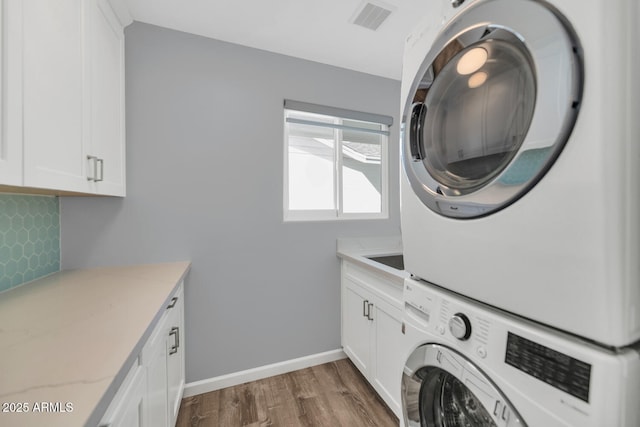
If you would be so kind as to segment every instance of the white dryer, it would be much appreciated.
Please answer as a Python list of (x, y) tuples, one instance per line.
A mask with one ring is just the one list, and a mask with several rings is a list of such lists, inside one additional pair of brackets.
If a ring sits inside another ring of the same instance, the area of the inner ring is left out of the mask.
[(609, 346), (624, 346), (640, 340), (640, 103), (639, 6), (637, 0), (431, 0), (432, 15), (407, 40), (402, 81), (403, 121), (401, 212), (405, 267), (411, 274), (471, 298)]
[(574, 337), (501, 312), (450, 292), (406, 278), (404, 292), (405, 309), (404, 316), (405, 335), (411, 347), (402, 377), (402, 401), (404, 427), (570, 427), (637, 427), (640, 423), (640, 407), (637, 403), (640, 390), (640, 356), (637, 350), (629, 348), (615, 352)]

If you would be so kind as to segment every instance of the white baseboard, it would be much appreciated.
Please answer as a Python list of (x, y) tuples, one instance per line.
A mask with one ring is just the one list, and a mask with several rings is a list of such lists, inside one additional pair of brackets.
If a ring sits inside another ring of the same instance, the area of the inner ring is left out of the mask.
[(213, 391), (228, 387), (262, 379), (272, 376), (286, 373), (301, 369), (346, 358), (347, 357), (342, 349), (338, 349), (286, 361), (225, 375), (189, 383), (185, 385), (183, 397), (188, 397)]

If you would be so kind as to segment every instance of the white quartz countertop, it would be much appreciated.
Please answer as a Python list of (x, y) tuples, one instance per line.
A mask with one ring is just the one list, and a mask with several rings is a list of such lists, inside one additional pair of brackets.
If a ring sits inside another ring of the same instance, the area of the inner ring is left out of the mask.
[[(160, 264), (63, 271), (0, 294), (0, 426), (60, 426), (71, 427), (97, 424), (162, 313), (171, 294), (190, 269), (190, 262), (177, 262)], [(14, 412), (21, 409), (29, 412)]]
[(377, 274), (381, 274), (389, 279), (402, 285), (404, 278), (409, 277), (409, 273), (403, 270), (398, 270), (370, 259), (369, 257), (396, 255), (401, 255), (403, 254), (401, 237), (384, 237), (380, 238), (376, 237), (366, 238), (342, 238), (337, 240), (337, 256), (374, 272)]

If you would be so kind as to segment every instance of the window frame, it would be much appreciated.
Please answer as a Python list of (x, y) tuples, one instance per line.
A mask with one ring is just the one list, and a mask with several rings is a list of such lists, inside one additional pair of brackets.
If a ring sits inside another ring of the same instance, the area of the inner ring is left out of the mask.
[[(317, 107), (318, 111), (311, 111), (306, 108), (296, 108), (287, 105), (285, 100), (283, 119), (284, 132), (283, 145), (283, 222), (341, 221), (346, 220), (358, 220), (389, 219), (389, 155), (390, 123), (383, 123), (378, 120), (367, 120), (359, 117), (383, 117), (391, 121), (391, 117), (356, 112), (330, 107), (317, 106), (312, 104), (293, 102), (296, 107), (299, 103), (305, 106)], [(343, 151), (342, 129), (333, 127), (334, 135), (333, 160), (333, 175), (334, 179), (333, 186), (334, 209), (289, 210), (289, 185), (290, 181), (289, 170), (289, 124), (287, 120), (290, 112), (308, 112), (333, 117), (339, 126), (343, 125), (343, 120), (354, 120), (378, 124), (382, 126), (380, 158), (381, 174), (381, 212), (344, 212), (343, 208), (344, 202), (342, 149)], [(345, 116), (344, 112), (360, 115), (355, 117)]]

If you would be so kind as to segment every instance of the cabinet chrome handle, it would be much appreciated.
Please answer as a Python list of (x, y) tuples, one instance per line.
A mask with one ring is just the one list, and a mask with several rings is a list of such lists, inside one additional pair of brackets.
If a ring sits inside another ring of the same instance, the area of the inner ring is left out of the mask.
[(415, 103), (412, 107), (409, 134), (410, 142), (409, 147), (411, 156), (414, 161), (418, 161), (425, 158), (423, 151), (423, 129), (427, 108), (425, 104), (421, 103)]
[(88, 155), (87, 156), (87, 160), (91, 163), (93, 163), (93, 173), (91, 177), (88, 173), (87, 176), (87, 180), (90, 181), (97, 181), (97, 163), (98, 159), (96, 156)]
[(372, 316), (371, 318), (371, 308), (372, 308), (374, 304), (372, 303), (368, 303), (367, 318), (369, 320), (374, 320)]
[(104, 159), (98, 158), (96, 160), (96, 170), (98, 164), (100, 165), (99, 172), (100, 170), (99, 178), (96, 177), (94, 180), (95, 182), (99, 182), (104, 180)]
[(364, 300), (363, 303), (363, 317), (367, 317), (368, 319), (368, 314), (367, 309), (369, 300)]
[(171, 301), (167, 307), (165, 308), (169, 309), (173, 308), (176, 304), (178, 300), (178, 297), (173, 297), (171, 300)]
[(180, 345), (179, 334), (179, 327), (172, 327), (170, 331), (169, 336), (174, 336), (175, 342), (173, 346), (171, 348), (169, 354), (170, 355), (177, 353), (178, 349)]

